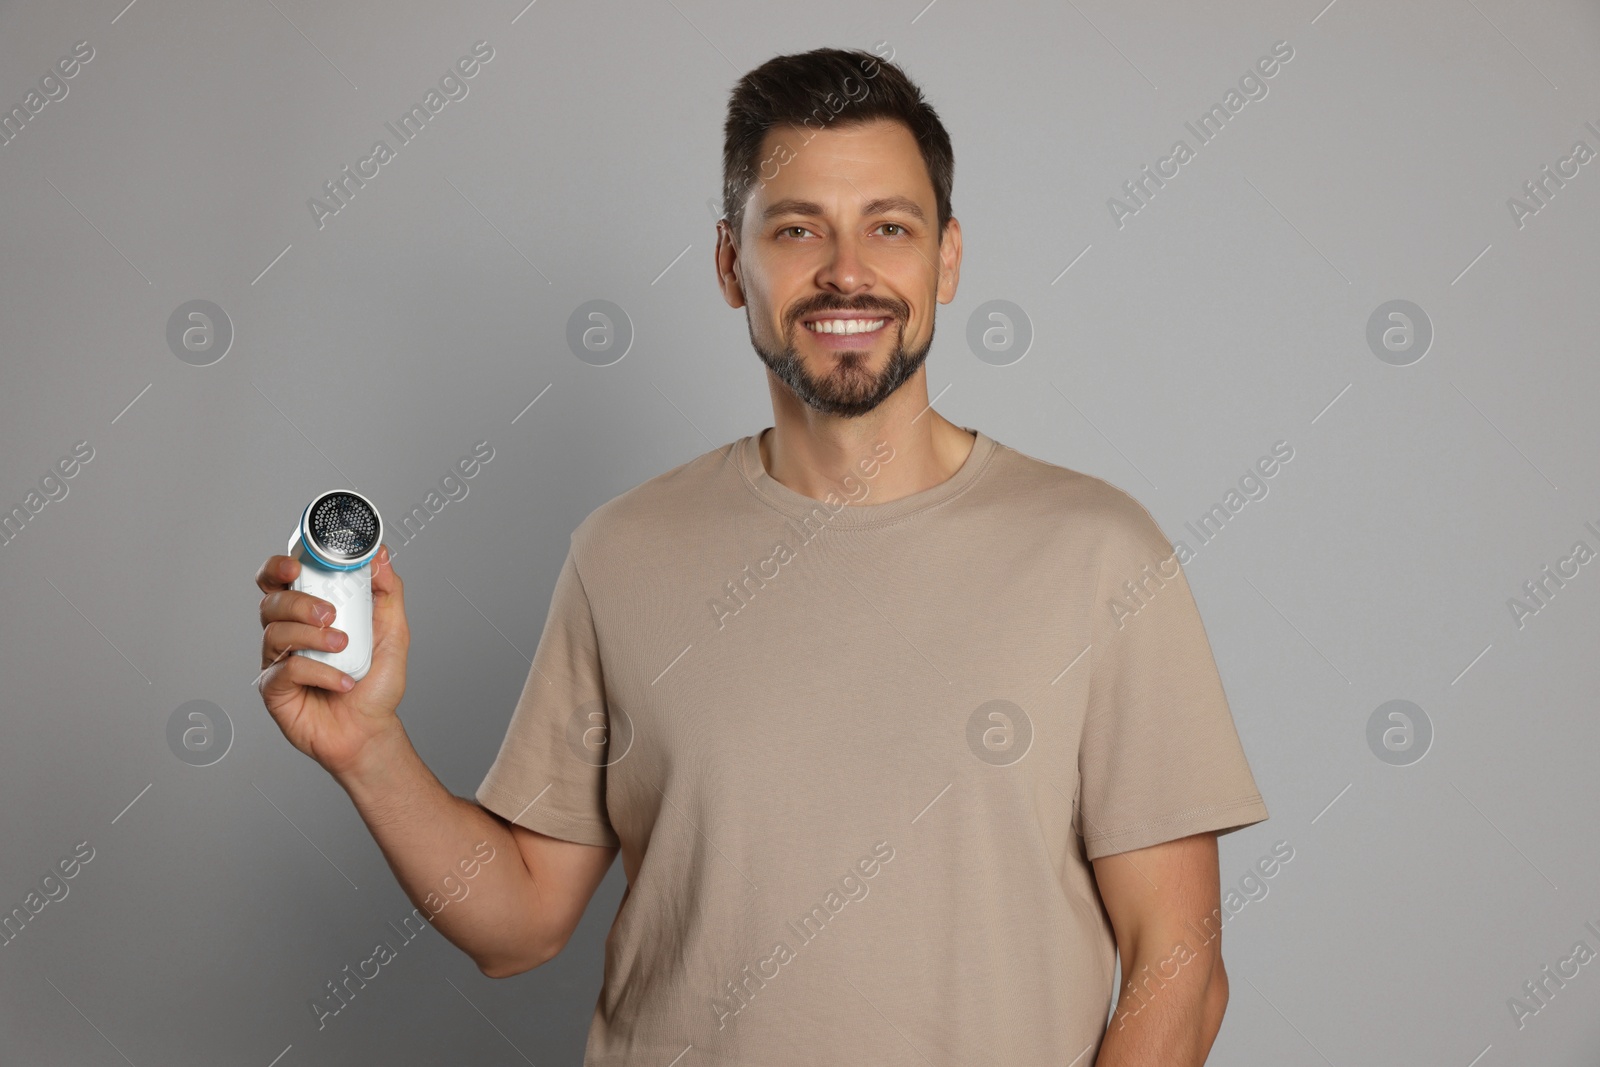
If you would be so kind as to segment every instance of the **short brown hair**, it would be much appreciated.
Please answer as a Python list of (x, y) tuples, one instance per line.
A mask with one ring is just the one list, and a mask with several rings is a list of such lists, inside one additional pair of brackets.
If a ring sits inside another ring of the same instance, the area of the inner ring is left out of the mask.
[(940, 237), (952, 214), (953, 153), (948, 133), (932, 106), (899, 66), (867, 51), (820, 48), (808, 52), (774, 57), (742, 77), (731, 92), (725, 126), (723, 165), (723, 213), (737, 237), (741, 232), (746, 202), (753, 189), (772, 176), (759, 173), (771, 162), (759, 158), (765, 134), (773, 127), (789, 125), (817, 131), (828, 125), (848, 126), (886, 118), (904, 123), (916, 140), (934, 190)]

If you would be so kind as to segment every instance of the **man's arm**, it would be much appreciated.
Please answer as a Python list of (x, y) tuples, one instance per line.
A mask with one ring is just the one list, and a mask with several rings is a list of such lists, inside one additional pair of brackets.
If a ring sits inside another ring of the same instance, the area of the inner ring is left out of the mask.
[(395, 712), (404, 692), (409, 637), (402, 582), (390, 564), (386, 545), (373, 562), (373, 660), (367, 675), (357, 683), (330, 664), (293, 654), (298, 649), (338, 650), (347, 636), (335, 626), (337, 608), (329, 602), (290, 587), (302, 564), (285, 555), (270, 556), (259, 570), (262, 675), (256, 680), (265, 705), (289, 741), (328, 771), (350, 796), (409, 899), (429, 916), (435, 927), (493, 978), (513, 975), (547, 962), (566, 944), (618, 849), (568, 842), (513, 826), (474, 802), (451, 794), (422, 762)]
[(1097, 883), (1116, 936), (1124, 986), (1094, 1067), (1202, 1067), (1218, 1032), (1229, 994), (1220, 945), (1222, 921), (1216, 833), (1208, 832), (1093, 860)]
[[(350, 796), (409, 899), (423, 911), (441, 934), (473, 959), (483, 973), (492, 978), (510, 977), (541, 965), (559, 953), (574, 930), (619, 849), (560, 840), (512, 824), (473, 801), (449, 793), (426, 766), (401, 731), (387, 744), (374, 744), (362, 764), (335, 776)], [(440, 884), (446, 876), (467, 890), (457, 903)], [(481, 841), (494, 848), (485, 862)], [(463, 859), (473, 865), (461, 870)]]

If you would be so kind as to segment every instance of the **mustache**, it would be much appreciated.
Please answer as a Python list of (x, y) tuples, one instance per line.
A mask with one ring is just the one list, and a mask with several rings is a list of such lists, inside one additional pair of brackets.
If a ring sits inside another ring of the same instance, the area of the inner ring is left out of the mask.
[(876, 317), (890, 317), (900, 320), (905, 318), (907, 310), (903, 304), (876, 300), (847, 302), (834, 300), (826, 300), (805, 305), (792, 312), (790, 318), (790, 325), (795, 325), (807, 316), (827, 312), (855, 312), (868, 313)]

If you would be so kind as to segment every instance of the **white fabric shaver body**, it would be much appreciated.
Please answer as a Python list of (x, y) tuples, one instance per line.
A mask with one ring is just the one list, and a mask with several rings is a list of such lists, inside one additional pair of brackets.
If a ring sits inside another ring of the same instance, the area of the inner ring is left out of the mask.
[(308, 505), (289, 542), (287, 554), (301, 562), (301, 571), (290, 587), (330, 602), (337, 613), (331, 625), (349, 636), (345, 647), (337, 651), (296, 648), (295, 653), (329, 664), (359, 682), (370, 669), (373, 645), (372, 562), (381, 543), (381, 519), (372, 503), (353, 491), (340, 490), (322, 494)]

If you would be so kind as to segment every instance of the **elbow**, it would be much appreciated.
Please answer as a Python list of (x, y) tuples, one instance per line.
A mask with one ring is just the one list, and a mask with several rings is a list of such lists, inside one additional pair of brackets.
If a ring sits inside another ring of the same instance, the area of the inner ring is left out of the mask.
[(1213, 1035), (1219, 1030), (1229, 997), (1229, 985), (1223, 961), (1219, 953), (1214, 963), (1206, 993), (1205, 1008), (1206, 1020), (1209, 1032)]
[(484, 976), (495, 979), (509, 978), (538, 968), (556, 957), (565, 945), (545, 946), (535, 953), (515, 956), (480, 959), (476, 961), (478, 968)]
[(481, 973), (488, 978), (497, 979), (508, 978), (523, 973), (537, 965), (525, 966), (497, 961), (492, 962), (479, 962), (478, 967)]

